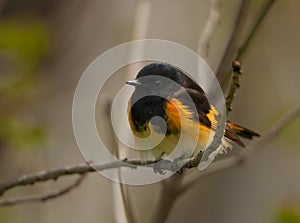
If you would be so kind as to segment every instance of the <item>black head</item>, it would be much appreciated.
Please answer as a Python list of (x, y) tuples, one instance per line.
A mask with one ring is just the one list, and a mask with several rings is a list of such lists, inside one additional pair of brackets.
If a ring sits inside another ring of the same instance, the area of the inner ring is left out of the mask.
[(156, 94), (158, 93), (163, 96), (166, 96), (177, 91), (181, 86), (180, 79), (179, 70), (166, 63), (154, 63), (147, 65), (141, 69), (137, 75), (135, 80), (125, 82), (136, 87), (136, 91), (138, 91), (150, 94)]
[(147, 65), (139, 71), (139, 72), (136, 77), (136, 79), (147, 76), (154, 75), (162, 76), (168, 78), (169, 78), (175, 81), (177, 80), (177, 69), (170, 65), (166, 63), (152, 63), (148, 65)]

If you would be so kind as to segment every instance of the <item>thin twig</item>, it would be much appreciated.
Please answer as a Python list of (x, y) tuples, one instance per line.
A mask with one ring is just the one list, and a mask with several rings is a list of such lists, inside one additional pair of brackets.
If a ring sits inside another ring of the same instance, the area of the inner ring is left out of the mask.
[(239, 60), (242, 58), (248, 47), (256, 32), (267, 14), (271, 7), (275, 1), (276, 0), (267, 0), (264, 4), (262, 8), (258, 14), (257, 18), (252, 27), (250, 31), (242, 45), (240, 46), (238, 50), (236, 59)]
[(244, 161), (246, 157), (247, 157), (263, 146), (272, 141), (277, 137), (282, 130), (298, 116), (300, 115), (300, 102), (297, 106), (292, 109), (279, 120), (270, 130), (265, 133), (263, 137), (249, 145), (246, 150), (243, 150), (243, 152), (239, 154), (239, 160)]
[(191, 187), (196, 184), (196, 182), (200, 180), (204, 176), (217, 172), (217, 171), (236, 166), (241, 163), (242, 163), (251, 155), (256, 151), (263, 148), (267, 144), (274, 140), (285, 127), (295, 118), (300, 115), (300, 102), (295, 108), (290, 111), (285, 115), (268, 131), (260, 138), (256, 141), (249, 145), (245, 150), (241, 151), (238, 155), (223, 159), (219, 161), (214, 162), (209, 168), (204, 171), (200, 172), (196, 174), (190, 175), (185, 179), (180, 190), (180, 195), (186, 191)]
[(216, 72), (216, 76), (217, 76), (220, 83), (223, 84), (225, 80), (230, 69), (230, 63), (235, 59), (240, 60), (246, 51), (251, 41), (255, 35), (262, 22), (269, 11), (275, 0), (266, 0), (262, 8), (256, 17), (257, 18), (254, 23), (252, 27), (246, 36), (244, 41), (242, 42), (241, 38), (244, 30), (246, 16), (247, 14), (247, 10), (249, 2), (246, 0), (242, 0), (240, 8), (234, 27), (233, 32), (228, 43), (222, 59), (220, 64)]
[(232, 64), (232, 78), (230, 86), (228, 93), (226, 97), (226, 106), (227, 116), (231, 110), (232, 112), (232, 103), (235, 96), (237, 90), (240, 86), (240, 76), (242, 73), (241, 65), (239, 61), (234, 61)]
[(23, 203), (36, 202), (44, 202), (61, 196), (69, 192), (80, 185), (86, 175), (81, 175), (71, 184), (59, 190), (44, 194), (25, 197), (9, 198), (1, 200), (0, 201), (0, 206), (5, 206), (19, 204)]
[(200, 36), (198, 44), (198, 54), (201, 56), (206, 58), (208, 55), (209, 43), (211, 39), (213, 33), (219, 21), (220, 17), (220, 0), (212, 0), (208, 18), (207, 17), (206, 23), (201, 35)]
[(159, 165), (156, 161), (127, 160), (123, 160), (123, 162), (119, 161), (115, 161), (104, 164), (96, 164), (86, 163), (64, 167), (46, 171), (42, 171), (35, 173), (24, 175), (18, 178), (12, 179), (0, 184), (0, 197), (7, 191), (11, 189), (19, 186), (32, 185), (38, 182), (42, 182), (50, 180), (56, 180), (61, 177), (70, 175), (81, 174), (98, 171), (102, 171), (110, 169), (114, 169), (124, 167), (128, 168), (135, 169), (139, 166), (147, 167), (155, 169), (159, 167), (161, 170), (175, 171), (185, 164), (189, 159), (179, 159), (174, 161), (166, 160), (159, 161)]
[(136, 167), (131, 164), (126, 163), (117, 161), (116, 161), (105, 164), (96, 164), (94, 165), (85, 163), (83, 164), (74, 165), (47, 171), (42, 171), (35, 173), (21, 176), (21, 177), (7, 181), (1, 184), (0, 185), (0, 195), (2, 196), (4, 192), (5, 192), (15, 187), (19, 186), (28, 185), (32, 185), (38, 182), (41, 182), (49, 180), (56, 180), (60, 177), (69, 175), (80, 174), (84, 174), (90, 172), (100, 171), (115, 168), (123, 167), (136, 168)]
[(240, 0), (240, 5), (237, 16), (236, 15), (235, 23), (233, 27), (233, 30), (229, 39), (229, 41), (223, 54), (223, 56), (219, 65), (216, 71), (216, 76), (218, 79), (221, 85), (224, 81), (228, 75), (228, 73), (230, 69), (230, 65), (236, 56), (240, 42), (241, 37), (243, 29), (245, 25), (246, 17), (246, 12), (248, 7), (249, 1), (245, 0)]

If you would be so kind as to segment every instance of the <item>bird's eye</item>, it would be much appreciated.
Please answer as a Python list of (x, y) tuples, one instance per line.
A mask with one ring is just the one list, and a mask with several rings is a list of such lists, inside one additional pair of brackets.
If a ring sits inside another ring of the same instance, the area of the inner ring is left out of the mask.
[(155, 81), (155, 86), (159, 87), (161, 85), (161, 81), (160, 80), (156, 80), (158, 81)]

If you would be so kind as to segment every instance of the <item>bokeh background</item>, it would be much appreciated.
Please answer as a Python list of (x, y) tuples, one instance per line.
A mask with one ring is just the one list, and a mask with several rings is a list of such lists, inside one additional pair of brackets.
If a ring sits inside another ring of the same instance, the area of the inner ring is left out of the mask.
[[(72, 100), (76, 86), (86, 67), (99, 55), (117, 45), (134, 39), (138, 36), (133, 30), (137, 20), (136, 11), (139, 1), (127, 0), (106, 1), (102, 0), (68, 0), (60, 1), (42, 0), (1, 0), (0, 5), (0, 177), (1, 182), (22, 174), (85, 162), (77, 146), (72, 129)], [(167, 222), (252, 223), (300, 223), (300, 118), (296, 118), (280, 135), (277, 139), (248, 159), (245, 164), (236, 168), (225, 170), (206, 177), (176, 202)], [(234, 109), (230, 116), (231, 120), (263, 133), (267, 130), (283, 115), (299, 103), (300, 95), (299, 85), (300, 81), (299, 69), (300, 35), (300, 2), (296, 0), (277, 1), (274, 4), (251, 42), (242, 62), (244, 71), (241, 86), (235, 99)], [(79, 188), (64, 196), (44, 203), (25, 204), (0, 208), (0, 222), (18, 223), (31, 222), (116, 222), (113, 183), (98, 174), (91, 174)], [(146, 38), (154, 38), (175, 41), (197, 52), (198, 40), (209, 12), (210, 1), (151, 0), (149, 19), (144, 31)], [(238, 7), (241, 1), (237, 0), (222, 1), (220, 21), (213, 35), (208, 52), (207, 62), (214, 70), (218, 66), (232, 30)], [(155, 204), (160, 184), (147, 186), (130, 187), (131, 195), (140, 216), (140, 221), (144, 222)], [(36, 194), (54, 189), (72, 181), (72, 177), (58, 181), (12, 190), (4, 197)], [(252, 22), (263, 1), (251, 0), (246, 28)], [(123, 78), (117, 79), (116, 87), (123, 83)]]

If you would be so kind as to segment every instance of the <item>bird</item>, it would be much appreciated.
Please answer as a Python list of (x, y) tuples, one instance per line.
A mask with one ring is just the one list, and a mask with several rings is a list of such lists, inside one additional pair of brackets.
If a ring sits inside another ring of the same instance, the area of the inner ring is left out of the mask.
[[(129, 126), (136, 140), (136, 151), (142, 160), (154, 159), (159, 160), (163, 157), (172, 157), (169, 159), (184, 158), (191, 158), (204, 151), (211, 142), (212, 137), (216, 130), (220, 113), (209, 101), (203, 89), (190, 77), (185, 72), (171, 64), (165, 63), (150, 63), (145, 66), (139, 71), (134, 80), (127, 81), (126, 84), (133, 86), (134, 90), (129, 99), (127, 109)], [(226, 122), (224, 135), (221, 144), (217, 149), (217, 153), (221, 154), (232, 148), (234, 144), (245, 147), (240, 137), (251, 139), (260, 135), (258, 133), (229, 121)], [(181, 135), (185, 136), (178, 149), (178, 145)]]

